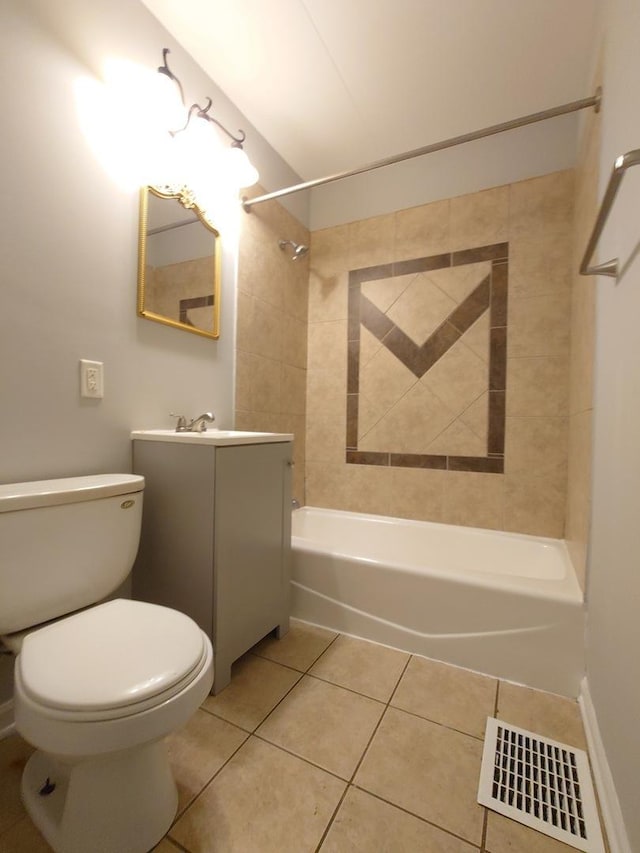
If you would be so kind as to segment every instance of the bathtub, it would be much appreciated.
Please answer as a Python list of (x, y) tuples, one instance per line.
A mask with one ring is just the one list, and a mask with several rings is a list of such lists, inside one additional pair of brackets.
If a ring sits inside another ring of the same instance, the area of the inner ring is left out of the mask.
[(584, 599), (562, 540), (316, 508), (304, 507), (292, 513), (292, 616), (347, 634), (562, 695), (577, 698), (584, 671)]

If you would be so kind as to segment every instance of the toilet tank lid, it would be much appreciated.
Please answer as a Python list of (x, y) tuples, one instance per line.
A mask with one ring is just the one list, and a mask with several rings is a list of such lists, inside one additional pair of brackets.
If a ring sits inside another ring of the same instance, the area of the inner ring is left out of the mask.
[(93, 475), (0, 485), (0, 512), (6, 512), (92, 500), (138, 492), (144, 490), (144, 477), (130, 474), (101, 474)]

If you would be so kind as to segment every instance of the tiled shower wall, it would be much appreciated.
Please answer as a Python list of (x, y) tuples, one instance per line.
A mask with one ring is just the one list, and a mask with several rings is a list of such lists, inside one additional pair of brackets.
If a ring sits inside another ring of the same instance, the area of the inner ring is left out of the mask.
[(566, 171), (312, 233), (309, 293), (309, 334), (307, 370), (306, 503), (311, 505), (561, 537), (564, 533), (567, 472), (568, 388), (574, 172)]
[(290, 252), (283, 252), (277, 244), (281, 238), (309, 245), (309, 232), (281, 205), (273, 201), (256, 206), (249, 214), (242, 214), (238, 261), (238, 287), (236, 363), (235, 428), (240, 429), (294, 433), (293, 495), (304, 504), (306, 362), (307, 347), (308, 257), (292, 262)]

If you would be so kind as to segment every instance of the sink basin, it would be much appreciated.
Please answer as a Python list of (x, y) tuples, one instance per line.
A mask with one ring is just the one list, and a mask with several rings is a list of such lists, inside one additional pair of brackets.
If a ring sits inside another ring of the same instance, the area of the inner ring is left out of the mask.
[(293, 440), (293, 435), (289, 434), (227, 430), (209, 429), (202, 433), (192, 432), (177, 432), (171, 429), (137, 430), (133, 431), (129, 434), (133, 440), (161, 441), (167, 442), (182, 443), (207, 444), (217, 446), (253, 444), (285, 442)]

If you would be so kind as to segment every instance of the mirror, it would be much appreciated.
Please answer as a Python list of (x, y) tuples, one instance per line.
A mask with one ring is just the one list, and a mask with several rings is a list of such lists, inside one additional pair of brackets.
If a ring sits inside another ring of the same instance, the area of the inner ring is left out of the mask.
[(138, 282), (138, 314), (143, 317), (213, 339), (219, 338), (220, 296), (220, 235), (205, 219), (189, 193), (170, 194), (149, 186), (141, 189), (140, 208)]

